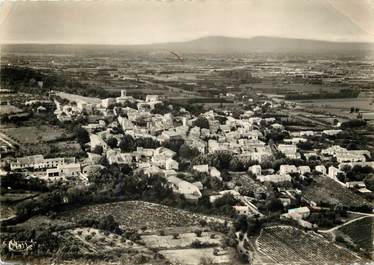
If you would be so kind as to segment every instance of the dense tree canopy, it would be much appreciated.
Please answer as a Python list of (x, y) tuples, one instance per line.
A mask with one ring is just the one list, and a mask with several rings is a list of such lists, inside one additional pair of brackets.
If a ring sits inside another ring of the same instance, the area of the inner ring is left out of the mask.
[(196, 127), (202, 128), (209, 129), (209, 121), (204, 117), (200, 116), (193, 122), (193, 126), (198, 126)]
[(106, 142), (110, 148), (116, 148), (118, 144), (118, 140), (114, 137), (109, 137), (106, 141)]
[(134, 139), (131, 135), (125, 134), (118, 145), (122, 152), (131, 152), (136, 150), (137, 144), (136, 146), (136, 141)]

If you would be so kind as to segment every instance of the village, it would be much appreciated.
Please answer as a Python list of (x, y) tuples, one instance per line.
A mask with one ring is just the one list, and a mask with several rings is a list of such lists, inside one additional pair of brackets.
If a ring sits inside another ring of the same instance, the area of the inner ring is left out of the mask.
[[(258, 95), (253, 98), (242, 98), (233, 94), (241, 107), (240, 111), (220, 106), (198, 111), (188, 111), (188, 106), (173, 104), (161, 95), (147, 95), (142, 99), (127, 95), (126, 90), (122, 90), (119, 97), (101, 99), (54, 91), (49, 92), (48, 100), (32, 100), (32, 111), (39, 116), (46, 112), (63, 126), (67, 124), (79, 124), (74, 129), (76, 140), (82, 147), (79, 156), (45, 156), (41, 153), (15, 157), (15, 151), (3, 157), (2, 179), (14, 176), (40, 182), (49, 187), (50, 192), (61, 189), (66, 192), (57, 199), (57, 203), (46, 202), (46, 206), (35, 204), (38, 198), (31, 200), (31, 208), (27, 211), (22, 210), (21, 218), (19, 212), (2, 219), (2, 226), (13, 225), (21, 220), (60, 208), (64, 210), (87, 204), (91, 200), (98, 203), (132, 199), (157, 202), (189, 211), (196, 209), (200, 213), (234, 219), (225, 223), (224, 231), (237, 230), (229, 236), (233, 241), (225, 247), (235, 248), (241, 260), (261, 265), (259, 254), (269, 258), (270, 253), (256, 251), (260, 246), (248, 244), (251, 238), (270, 225), (289, 225), (307, 231), (321, 232), (354, 220), (373, 216), (373, 183), (374, 163), (370, 150), (341, 147), (333, 139), (344, 139), (347, 125), (336, 120), (330, 125), (313, 131), (313, 124), (307, 129), (294, 130), (299, 126), (305, 128), (306, 124), (297, 125), (285, 115), (301, 108), (283, 101)], [(372, 255), (372, 248), (359, 248), (354, 240), (345, 235), (338, 243), (334, 243), (331, 248), (338, 248), (338, 244), (350, 249), (347, 259), (364, 260)], [(220, 249), (214, 248), (211, 264), (233, 262), (232, 258), (221, 258), (219, 252), (229, 253), (224, 246)], [(10, 183), (8, 188), (2, 184), (2, 193), (5, 197), (17, 188), (10, 179), (3, 184)], [(146, 232), (141, 238), (146, 247), (153, 246), (157, 241)], [(9, 151), (17, 141), (5, 133), (2, 138)], [(171, 261), (178, 255), (169, 250), (161, 253)], [(212, 235), (209, 241), (201, 244), (218, 246)], [(103, 199), (97, 198), (106, 189)], [(133, 180), (126, 180), (126, 175), (131, 175)], [(191, 264), (185, 261), (176, 259), (183, 264)], [(335, 259), (324, 253), (326, 259)], [(14, 239), (6, 249), (15, 244)], [(290, 123), (293, 130), (286, 130)], [(51, 111), (43, 106), (52, 106)], [(226, 237), (228, 232), (224, 232), (221, 237)], [(354, 254), (359, 249), (361, 255)], [(145, 185), (143, 190), (138, 185)]]

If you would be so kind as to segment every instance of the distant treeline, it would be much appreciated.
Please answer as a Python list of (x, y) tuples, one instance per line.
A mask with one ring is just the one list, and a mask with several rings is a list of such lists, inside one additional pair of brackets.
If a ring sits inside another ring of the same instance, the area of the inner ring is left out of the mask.
[(318, 93), (304, 94), (290, 93), (285, 95), (285, 99), (288, 100), (299, 100), (320, 99), (327, 99), (348, 98), (356, 98), (359, 94), (360, 92), (355, 90), (349, 89), (343, 89), (336, 93), (325, 93), (327, 92)]
[[(39, 70), (27, 67), (11, 66), (2, 66), (0, 70), (1, 82), (1, 87), (19, 92), (39, 94), (43, 94), (53, 89), (69, 93), (78, 94), (83, 96), (105, 98), (113, 96), (118, 96), (119, 93), (112, 92), (100, 87), (94, 87), (83, 84), (76, 80), (63, 75), (64, 74), (58, 75), (56, 73), (47, 71), (43, 72)], [(38, 85), (39, 80), (43, 82), (42, 86)]]

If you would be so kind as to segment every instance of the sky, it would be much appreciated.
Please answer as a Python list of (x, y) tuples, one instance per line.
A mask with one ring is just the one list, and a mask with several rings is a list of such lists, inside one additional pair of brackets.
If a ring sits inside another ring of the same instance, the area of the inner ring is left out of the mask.
[(256, 36), (269, 36), (355, 42), (374, 42), (374, 0), (126, 0), (40, 1), (20, 1), (0, 0), (0, 43), (79, 43), (102, 44), (141, 44), (185, 41), (207, 36), (223, 36), (248, 38)]

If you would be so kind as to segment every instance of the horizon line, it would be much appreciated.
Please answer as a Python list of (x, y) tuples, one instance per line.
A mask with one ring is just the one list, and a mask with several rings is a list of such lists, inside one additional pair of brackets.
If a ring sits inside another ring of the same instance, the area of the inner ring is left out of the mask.
[(304, 40), (321, 42), (334, 43), (359, 44), (374, 44), (374, 40), (372, 41), (356, 41), (332, 40), (313, 38), (288, 37), (276, 36), (264, 36), (260, 35), (251, 37), (242, 37), (219, 35), (205, 35), (207, 36), (197, 37), (192, 39), (186, 40), (177, 41), (161, 42), (139, 43), (135, 44), (117, 43), (98, 43), (76, 42), (70, 42), (72, 43), (64, 42), (10, 42), (0, 43), (0, 47), (2, 45), (90, 45), (95, 46), (93, 45), (118, 46), (146, 46), (150, 45), (171, 44), (182, 43), (194, 41), (207, 38), (220, 38), (237, 39), (248, 40), (258, 38), (274, 38), (279, 39), (300, 40)]

